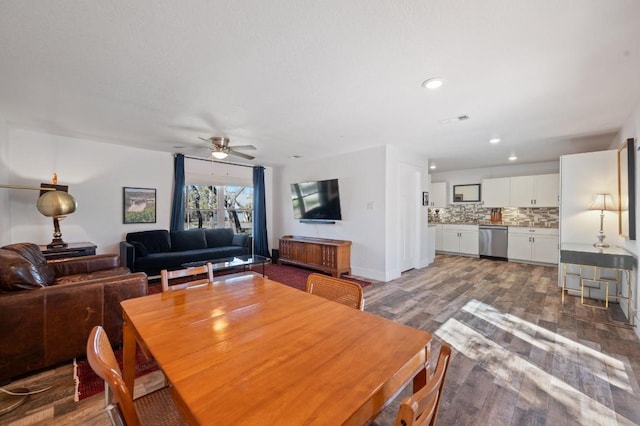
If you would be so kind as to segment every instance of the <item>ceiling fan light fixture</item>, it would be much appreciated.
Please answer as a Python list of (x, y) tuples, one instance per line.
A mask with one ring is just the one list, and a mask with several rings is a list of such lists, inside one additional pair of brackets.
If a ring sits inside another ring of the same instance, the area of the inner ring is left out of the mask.
[(212, 155), (215, 159), (219, 159), (220, 160), (225, 159), (228, 155), (229, 154), (223, 151), (212, 151)]

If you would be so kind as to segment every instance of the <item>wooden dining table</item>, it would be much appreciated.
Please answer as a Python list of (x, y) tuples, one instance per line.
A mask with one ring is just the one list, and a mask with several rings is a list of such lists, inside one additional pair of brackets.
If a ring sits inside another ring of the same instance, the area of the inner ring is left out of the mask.
[(208, 425), (247, 424), (292, 424), (361, 425), (378, 414), (412, 380), (414, 389), (422, 387), (428, 379), (431, 335), (426, 332), (304, 292), (254, 274), (215, 282), (204, 287), (151, 295), (121, 302), (124, 316), (124, 360), (123, 373), (127, 387), (133, 391), (136, 343), (140, 344), (156, 361), (170, 383), (175, 400), (190, 424)]

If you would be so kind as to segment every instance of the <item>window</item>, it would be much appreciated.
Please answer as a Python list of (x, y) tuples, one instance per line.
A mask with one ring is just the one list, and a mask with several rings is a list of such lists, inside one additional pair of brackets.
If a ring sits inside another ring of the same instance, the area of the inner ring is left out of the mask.
[(186, 218), (185, 229), (198, 228), (233, 228), (236, 233), (252, 234), (253, 202), (253, 187), (236, 185), (211, 185), (189, 184), (186, 187)]

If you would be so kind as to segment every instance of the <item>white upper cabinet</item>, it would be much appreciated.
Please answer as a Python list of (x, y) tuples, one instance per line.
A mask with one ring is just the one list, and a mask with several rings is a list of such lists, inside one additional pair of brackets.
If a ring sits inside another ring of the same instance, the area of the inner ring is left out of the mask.
[(481, 188), (483, 207), (493, 208), (496, 207), (505, 207), (510, 206), (510, 178), (506, 177), (507, 178), (499, 178), (483, 179)]
[(510, 178), (510, 207), (555, 207), (559, 206), (559, 174), (545, 174), (547, 175), (524, 176), (514, 177)]
[(429, 207), (436, 207), (443, 208), (447, 206), (447, 182), (438, 182), (436, 183), (431, 183), (430, 187), (429, 202)]

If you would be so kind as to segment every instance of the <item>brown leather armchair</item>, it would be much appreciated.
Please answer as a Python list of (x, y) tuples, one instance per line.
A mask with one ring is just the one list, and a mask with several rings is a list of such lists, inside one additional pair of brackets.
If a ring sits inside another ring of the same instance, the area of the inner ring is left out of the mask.
[(85, 354), (86, 342), (93, 327), (101, 324), (116, 345), (122, 342), (122, 315), (119, 301), (148, 294), (147, 276), (143, 273), (131, 273), (127, 268), (121, 267), (119, 255), (109, 254), (64, 259), (47, 262), (36, 244), (20, 243), (0, 248), (0, 381), (69, 360)]

